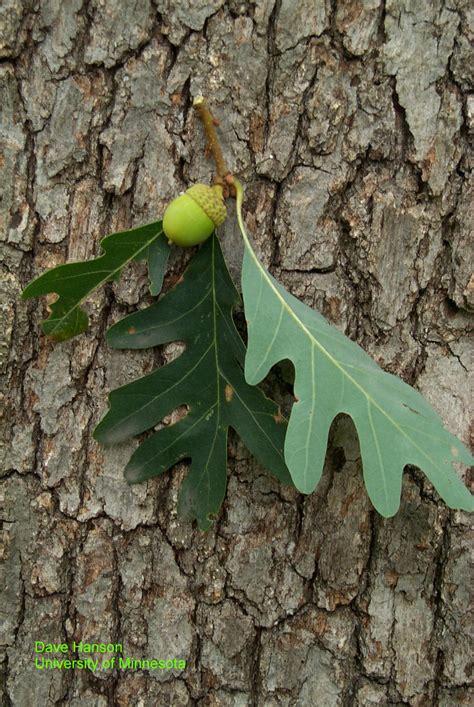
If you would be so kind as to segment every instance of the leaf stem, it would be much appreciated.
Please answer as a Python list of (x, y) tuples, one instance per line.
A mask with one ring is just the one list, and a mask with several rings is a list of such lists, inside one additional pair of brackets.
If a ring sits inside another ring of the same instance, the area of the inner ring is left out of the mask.
[(244, 190), (242, 184), (237, 178), (233, 177), (232, 180), (232, 184), (236, 195), (237, 207), (237, 217), (241, 233), (243, 237), (244, 241), (251, 251), (253, 252), (249, 236), (246, 229), (243, 219), (242, 212), (242, 208), (244, 196)]
[(215, 183), (226, 187), (228, 183), (227, 179), (230, 174), (226, 166), (216, 130), (215, 126), (217, 122), (210, 111), (203, 96), (198, 95), (193, 99), (193, 107), (196, 111), (203, 125), (207, 139), (207, 145), (212, 155), (216, 165), (216, 170)]

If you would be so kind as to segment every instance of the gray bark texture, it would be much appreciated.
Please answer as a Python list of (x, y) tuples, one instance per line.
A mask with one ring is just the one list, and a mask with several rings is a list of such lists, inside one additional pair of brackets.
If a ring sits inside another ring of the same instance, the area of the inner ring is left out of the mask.
[[(324, 475), (316, 492), (306, 498), (277, 484), (257, 465), (235, 435), (230, 437), (228, 492), (222, 511), (210, 532), (202, 533), (176, 517), (176, 497), (186, 464), (147, 484), (128, 487), (122, 471), (137, 441), (106, 449), (92, 439), (92, 429), (107, 409), (107, 393), (176, 355), (176, 345), (153, 351), (111, 351), (103, 341), (106, 328), (126, 313), (150, 303), (145, 264), (137, 263), (87, 302), (92, 324), (86, 335), (55, 346), (39, 332), (46, 301), (20, 302), (20, 290), (34, 276), (55, 264), (98, 256), (100, 239), (110, 232), (158, 219), (169, 200), (195, 181), (211, 182), (213, 166), (203, 153), (206, 138), (190, 103), (202, 92), (220, 121), (219, 133), (228, 165), (246, 183), (246, 221), (264, 265), (293, 293), (358, 342), (384, 367), (420, 389), (458, 437), (469, 443), (469, 314), (474, 304), (470, 265), (469, 139), (474, 122), (470, 45), (474, 28), (468, 0), (192, 0), (3, 0), (0, 10), (0, 57), (2, 125), (0, 229), (3, 245), (1, 364), (4, 375), (2, 433), (5, 443), (2, 501), (4, 577), (1, 602), (4, 705), (21, 706), (281, 706), (464, 705), (470, 702), (469, 525), (465, 514), (448, 510), (419, 470), (405, 472), (401, 508), (395, 518), (383, 519), (372, 508), (364, 489), (356, 435), (347, 418), (334, 424)], [(120, 643), (132, 658), (184, 658), (186, 670), (36, 670), (33, 657), (34, 641)], [(219, 234), (233, 275), (238, 277), (243, 247), (232, 214)], [(191, 253), (176, 249), (164, 287), (170, 289)]]

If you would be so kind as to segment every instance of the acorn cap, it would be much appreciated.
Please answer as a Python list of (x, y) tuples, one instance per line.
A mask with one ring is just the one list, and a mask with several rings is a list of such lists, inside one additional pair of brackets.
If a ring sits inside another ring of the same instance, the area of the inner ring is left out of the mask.
[(223, 198), (222, 185), (216, 185), (212, 187), (198, 183), (189, 188), (185, 193), (202, 208), (208, 217), (212, 220), (216, 227), (220, 225), (225, 221), (227, 214)]

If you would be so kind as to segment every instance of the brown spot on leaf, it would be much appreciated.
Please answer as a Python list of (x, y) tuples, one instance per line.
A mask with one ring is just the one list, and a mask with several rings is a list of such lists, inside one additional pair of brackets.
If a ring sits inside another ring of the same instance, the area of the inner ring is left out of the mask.
[(132, 326), (128, 328), (127, 333), (131, 335), (135, 334), (137, 330), (136, 329), (136, 328)]
[(227, 384), (225, 387), (225, 391), (224, 392), (226, 401), (229, 402), (231, 401), (233, 396), (234, 390), (231, 385)]
[(279, 408), (278, 411), (274, 416), (273, 414), (273, 418), (277, 424), (283, 424), (285, 420), (285, 419), (281, 413), (281, 411)]

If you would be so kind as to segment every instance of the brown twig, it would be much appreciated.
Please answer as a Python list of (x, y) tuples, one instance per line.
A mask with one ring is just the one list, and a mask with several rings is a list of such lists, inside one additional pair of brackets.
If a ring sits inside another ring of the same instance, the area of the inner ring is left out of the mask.
[(214, 182), (223, 186), (224, 190), (224, 195), (227, 196), (229, 192), (229, 178), (230, 174), (226, 166), (221, 148), (215, 127), (218, 122), (213, 116), (208, 107), (205, 100), (202, 96), (196, 96), (193, 101), (193, 107), (197, 112), (204, 127), (207, 139), (207, 149), (214, 159), (216, 166), (216, 174)]

